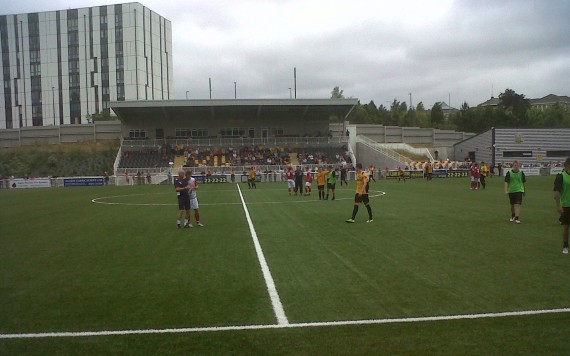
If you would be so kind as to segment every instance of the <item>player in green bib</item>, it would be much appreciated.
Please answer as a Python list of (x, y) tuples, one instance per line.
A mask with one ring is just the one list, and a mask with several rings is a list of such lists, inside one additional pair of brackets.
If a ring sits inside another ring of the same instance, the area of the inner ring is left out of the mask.
[(332, 191), (332, 200), (335, 200), (335, 190), (337, 178), (337, 169), (333, 169), (333, 167), (329, 165), (328, 169), (329, 175), (327, 181), (327, 192), (325, 200), (328, 200), (329, 196), (329, 192)]
[(520, 166), (518, 161), (514, 161), (513, 164), (512, 169), (506, 173), (505, 178), (505, 194), (508, 194), (511, 207), (511, 215), (510, 222), (515, 222), (519, 225), (521, 223), (520, 218), (520, 213), (523, 197), (525, 194), (525, 186), (526, 178), (524, 172), (519, 169)]
[(561, 215), (559, 220), (563, 227), (563, 254), (569, 254), (569, 238), (570, 216), (570, 158), (567, 158), (564, 164), (564, 170), (556, 176), (554, 184), (554, 191), (553, 195), (557, 206), (557, 210)]

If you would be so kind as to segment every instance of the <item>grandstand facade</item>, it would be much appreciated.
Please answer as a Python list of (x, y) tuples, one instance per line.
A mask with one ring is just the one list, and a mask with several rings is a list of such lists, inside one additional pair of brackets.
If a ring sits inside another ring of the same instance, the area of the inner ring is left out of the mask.
[(0, 88), (0, 129), (25, 128), (23, 127), (89, 123), (86, 116), (108, 111), (111, 101), (138, 100), (170, 100), (173, 86), (172, 43), (171, 22), (138, 2), (122, 4), (55, 11), (0, 16), (0, 40), (3, 70), (0, 74), (3, 84)]
[(480, 161), (489, 162), (496, 166), (499, 162), (503, 166), (516, 160), (526, 165), (548, 164), (563, 161), (570, 156), (570, 129), (529, 129), (507, 128), (492, 128), (485, 132), (465, 140), (454, 145), (454, 151), (456, 159), (462, 159), (480, 162)]
[(288, 100), (266, 99), (245, 100), (187, 100), (135, 101), (113, 102), (111, 107), (122, 123), (122, 142), (115, 164), (115, 172), (120, 174), (144, 172), (159, 173), (182, 167), (191, 167), (203, 172), (213, 171), (217, 172), (242, 171), (254, 166), (262, 172), (282, 170), (285, 165), (314, 165), (331, 164), (336, 166), (340, 162), (349, 160), (348, 138), (343, 132), (334, 136), (330, 129), (330, 120), (344, 120), (358, 103), (358, 99), (304, 99)]

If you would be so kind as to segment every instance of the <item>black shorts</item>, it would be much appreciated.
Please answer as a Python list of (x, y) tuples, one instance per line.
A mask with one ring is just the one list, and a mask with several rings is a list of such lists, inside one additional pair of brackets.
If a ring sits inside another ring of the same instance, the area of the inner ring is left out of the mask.
[(563, 207), (563, 212), (560, 217), (559, 220), (562, 225), (570, 225), (570, 207)]
[(318, 190), (320, 191), (324, 191), (324, 185), (318, 185)]
[(362, 194), (360, 197), (358, 193), (356, 194), (355, 195), (355, 203), (361, 203), (368, 204), (369, 202), (369, 195), (367, 194)]
[(335, 190), (335, 186), (336, 184), (327, 183), (327, 189), (330, 190)]
[(507, 194), (509, 195), (510, 204), (513, 205), (521, 205), (522, 203), (523, 197), (523, 193), (521, 192), (514, 192), (516, 193), (511, 193)]
[(182, 195), (178, 196), (178, 202), (179, 210), (190, 210), (190, 201), (189, 196), (185, 195)]

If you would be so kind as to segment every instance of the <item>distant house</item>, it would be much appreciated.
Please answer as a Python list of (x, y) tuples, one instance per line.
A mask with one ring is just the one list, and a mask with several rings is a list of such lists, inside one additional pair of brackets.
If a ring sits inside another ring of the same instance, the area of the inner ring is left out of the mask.
[[(548, 107), (558, 103), (562, 104), (566, 109), (570, 111), (570, 96), (559, 96), (552, 94), (550, 94), (542, 98), (534, 99), (529, 99), (531, 106), (538, 108), (543, 111), (547, 109)], [(478, 107), (497, 107), (500, 103), (500, 98), (491, 97), (490, 99), (478, 105)]]

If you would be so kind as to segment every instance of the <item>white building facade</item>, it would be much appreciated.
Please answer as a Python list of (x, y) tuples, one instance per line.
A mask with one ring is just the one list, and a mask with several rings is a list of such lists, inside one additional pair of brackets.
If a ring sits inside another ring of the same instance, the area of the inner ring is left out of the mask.
[(138, 100), (167, 100), (171, 98), (173, 85), (172, 60), (172, 33), (171, 22), (139, 3), (128, 3), (114, 5), (15, 15), (0, 15), (0, 46), (2, 58), (0, 97), (0, 129), (27, 127), (87, 123), (87, 116), (108, 111), (111, 101)]

